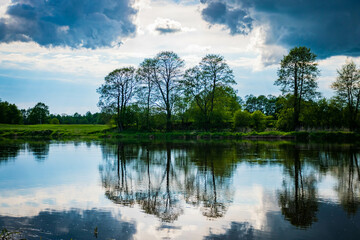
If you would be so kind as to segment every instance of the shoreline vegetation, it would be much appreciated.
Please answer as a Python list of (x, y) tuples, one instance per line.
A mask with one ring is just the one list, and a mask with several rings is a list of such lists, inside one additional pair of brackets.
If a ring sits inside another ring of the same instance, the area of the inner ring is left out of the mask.
[(51, 124), (29, 125), (0, 124), (0, 138), (15, 139), (39, 139), (39, 138), (52, 140), (71, 139), (97, 140), (106, 139), (134, 139), (147, 140), (284, 140), (307, 141), (345, 142), (360, 142), (360, 133), (348, 131), (323, 131), (319, 130), (307, 131), (293, 131), (289, 132), (277, 131), (264, 131), (260, 132), (252, 131), (247, 132), (231, 131), (210, 131), (188, 130), (182, 130), (169, 132), (161, 131), (140, 131), (130, 130), (118, 132), (116, 126), (102, 125), (79, 124), (67, 125)]
[[(215, 54), (208, 54), (194, 67), (185, 70), (185, 61), (172, 51), (159, 52), (154, 58), (147, 58), (136, 68), (132, 66), (115, 69), (106, 76), (103, 84), (96, 90), (99, 95), (98, 107), (102, 112), (95, 113), (87, 112), (84, 116), (76, 112), (72, 115), (62, 114), (50, 114), (49, 106), (39, 101), (32, 109), (20, 109), (14, 104), (0, 100), (0, 124), (13, 124), (18, 127), (3, 127), (0, 136), (62, 138), (71, 137), (94, 138), (132, 138), (137, 137), (147, 139), (151, 138), (214, 139), (258, 139), (262, 138), (271, 139), (322, 140), (351, 141), (358, 139), (360, 128), (360, 70), (353, 61), (348, 61), (338, 70), (336, 79), (331, 86), (337, 93), (328, 100), (317, 91), (318, 87), (317, 81), (320, 71), (317, 66), (316, 56), (308, 47), (294, 47), (281, 61), (274, 84), (280, 88), (282, 95), (277, 96), (269, 95), (246, 95), (244, 101), (232, 86), (237, 83), (233, 71), (222, 56)], [(44, 124), (44, 127), (30, 126), (35, 124)], [(62, 125), (57, 127), (46, 124)], [(19, 127), (23, 124), (29, 127)]]

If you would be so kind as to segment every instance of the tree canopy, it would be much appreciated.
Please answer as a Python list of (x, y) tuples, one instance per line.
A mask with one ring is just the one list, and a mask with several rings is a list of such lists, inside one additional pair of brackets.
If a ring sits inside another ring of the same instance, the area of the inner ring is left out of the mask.
[(281, 87), (280, 88), (283, 94), (289, 93), (293, 95), (294, 123), (294, 129), (299, 129), (299, 118), (301, 110), (301, 104), (302, 100), (307, 100), (313, 98), (319, 94), (315, 91), (318, 87), (316, 80), (320, 73), (317, 66), (316, 59), (316, 55), (312, 53), (310, 49), (306, 47), (296, 47), (291, 49), (288, 55), (284, 56), (280, 64), (280, 68), (278, 71), (278, 78), (274, 84)]
[(341, 68), (336, 71), (338, 75), (336, 80), (331, 87), (336, 90), (337, 96), (347, 104), (348, 112), (348, 121), (350, 129), (355, 129), (357, 126), (356, 119), (359, 111), (360, 97), (360, 69), (358, 69), (356, 65), (353, 61), (349, 61), (344, 64)]
[(33, 108), (29, 109), (29, 113), (28, 118), (30, 123), (33, 124), (43, 124), (47, 122), (50, 113), (49, 111), (49, 107), (43, 103), (39, 102)]
[(125, 120), (126, 108), (134, 94), (136, 85), (135, 72), (135, 67), (122, 67), (124, 68), (117, 69), (108, 74), (105, 78), (105, 82), (97, 91), (100, 95), (100, 99), (98, 105), (103, 111), (108, 112), (116, 112), (116, 121), (119, 132), (124, 129)]
[(222, 56), (213, 54), (207, 54), (197, 66), (186, 70), (183, 80), (181, 81), (182, 87), (186, 96), (195, 103), (200, 110), (201, 116), (204, 120), (203, 124), (205, 129), (209, 129), (211, 120), (214, 112), (215, 103), (220, 94), (217, 94), (220, 88), (230, 87), (231, 84), (235, 84), (233, 73), (229, 66), (227, 64)]

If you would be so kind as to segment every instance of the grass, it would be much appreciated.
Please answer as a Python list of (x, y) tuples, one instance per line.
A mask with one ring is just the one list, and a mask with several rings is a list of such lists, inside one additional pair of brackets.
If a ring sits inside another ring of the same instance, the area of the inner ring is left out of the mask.
[(264, 139), (285, 139), (305, 141), (333, 141), (337, 142), (356, 141), (360, 140), (360, 133), (339, 131), (335, 132), (325, 131), (308, 131), (288, 132), (276, 131), (254, 132), (241, 132), (223, 131), (213, 132), (195, 131), (149, 132), (129, 130), (118, 133), (115, 127), (111, 127), (107, 125), (92, 125), (88, 124), (61, 125), (46, 124), (38, 125), (18, 125), (0, 124), (0, 137), (7, 138), (31, 138), (54, 139), (70, 139), (74, 138), (91, 139), (133, 139), (146, 139), (150, 140), (155, 139), (163, 140), (178, 139), (236, 139), (255, 139), (259, 140)]
[(110, 130), (109, 126), (105, 125), (91, 125), (87, 124), (81, 125), (61, 125), (53, 124), (31, 125), (18, 125), (0, 124), (0, 137), (11, 137), (9, 138), (18, 137), (36, 137), (55, 138), (78, 137), (90, 137), (95, 138), (102, 137), (106, 132)]

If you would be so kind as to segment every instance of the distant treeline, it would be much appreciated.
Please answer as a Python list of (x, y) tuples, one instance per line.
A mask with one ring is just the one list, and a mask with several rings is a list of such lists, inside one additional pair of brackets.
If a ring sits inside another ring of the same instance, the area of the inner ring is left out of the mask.
[(49, 113), (49, 108), (42, 102), (27, 110), (19, 110), (15, 105), (0, 101), (0, 123), (19, 124), (40, 124), (44, 123), (61, 124), (101, 124), (108, 123), (116, 125), (119, 131), (127, 129), (150, 131), (163, 130), (212, 130), (253, 131), (276, 130), (289, 131), (305, 129), (338, 130), (345, 129), (360, 130), (360, 71), (353, 61), (347, 61), (337, 72), (337, 76), (331, 86), (336, 92), (335, 96), (329, 99), (323, 98), (317, 90), (318, 86), (316, 81), (320, 72), (315, 61), (317, 56), (305, 47), (294, 47), (283, 59), (278, 70), (278, 78), (273, 83), (281, 88), (282, 96), (262, 95), (258, 96), (247, 95), (244, 99), (240, 98), (232, 87), (236, 82), (232, 71), (222, 56), (209, 54), (202, 58), (197, 66), (184, 70), (185, 63), (175, 52), (161, 52), (153, 58), (145, 59), (136, 70), (133, 66), (116, 69), (108, 74), (105, 78), (105, 82), (96, 90), (100, 95), (99, 105), (101, 113), (81, 115), (77, 113), (71, 116), (67, 115), (54, 115)]
[[(218, 118), (212, 120), (212, 125), (214, 129), (221, 130), (221, 129), (246, 131), (251, 130), (262, 131), (266, 129), (275, 129), (287, 131), (291, 130), (292, 124), (292, 108), (291, 110), (292, 95), (284, 96), (262, 95), (258, 96), (248, 95), (243, 99), (233, 95), (233, 108), (222, 104), (220, 105), (225, 107), (219, 110)], [(39, 124), (43, 123), (60, 124), (105, 124), (114, 121), (114, 116), (109, 114), (101, 113), (93, 113), (88, 112), (84, 115), (76, 113), (72, 115), (49, 114), (47, 105), (39, 103), (33, 108), (26, 110), (19, 110), (16, 105), (0, 101), (0, 123), (15, 124)], [(347, 120), (348, 108), (338, 98), (334, 97), (330, 99), (322, 98), (315, 101), (302, 101), (303, 110), (300, 118), (303, 129), (339, 129), (348, 128)], [(202, 120), (195, 117), (197, 113), (190, 110), (185, 110), (175, 114), (173, 122), (173, 128), (180, 130), (192, 130), (202, 129)], [(138, 103), (134, 103), (127, 109), (126, 118), (126, 129), (146, 130), (147, 123), (144, 117), (145, 112)], [(152, 130), (165, 130), (166, 126), (166, 115), (155, 108), (151, 110), (150, 126)]]
[(84, 115), (77, 113), (71, 115), (61, 114), (50, 114), (48, 106), (40, 102), (36, 104), (33, 108), (26, 109), (19, 109), (15, 104), (11, 104), (5, 101), (5, 102), (0, 99), (0, 123), (7, 124), (103, 124), (107, 123), (111, 119), (110, 115), (103, 113), (94, 113), (88, 112)]

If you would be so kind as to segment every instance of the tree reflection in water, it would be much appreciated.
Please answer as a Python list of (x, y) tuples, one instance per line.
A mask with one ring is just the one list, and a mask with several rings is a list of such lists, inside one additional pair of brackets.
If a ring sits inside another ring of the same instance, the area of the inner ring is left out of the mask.
[[(125, 148), (123, 143), (117, 145), (117, 161), (116, 182), (113, 176), (113, 168), (109, 167), (101, 173), (103, 185), (106, 190), (105, 195), (116, 204), (131, 206), (137, 203), (141, 206), (145, 213), (155, 215), (165, 222), (171, 222), (177, 219), (179, 215), (183, 212), (176, 190), (172, 190), (172, 185), (176, 184), (177, 177), (172, 165), (171, 152), (171, 146), (167, 144), (165, 155), (162, 153), (157, 156), (162, 163), (159, 169), (158, 165), (152, 166), (149, 149), (145, 147), (145, 149), (132, 146)], [(138, 162), (135, 156), (136, 150), (140, 153), (140, 160), (143, 162)], [(145, 160), (143, 154), (143, 150), (145, 150)], [(111, 162), (107, 161), (107, 165)]]
[(338, 194), (340, 202), (344, 209), (348, 214), (349, 216), (353, 216), (357, 213), (360, 203), (360, 172), (357, 153), (354, 149), (350, 149), (345, 156), (343, 156), (344, 160), (343, 161), (344, 163), (340, 165), (337, 172), (336, 172), (338, 180), (338, 184), (336, 185), (335, 189)]
[(8, 162), (10, 160), (14, 160), (18, 155), (20, 151), (20, 150), (24, 149), (25, 144), (23, 143), (21, 144), (14, 141), (4, 141), (6, 142), (1, 141), (0, 144), (0, 165), (2, 162), (4, 163)]
[(300, 159), (300, 152), (297, 146), (294, 146), (293, 151), (293, 157), (292, 161), (288, 159), (285, 160), (285, 166), (290, 176), (290, 183), (284, 180), (283, 185), (283, 189), (278, 194), (278, 199), (282, 214), (286, 217), (284, 218), (288, 220), (294, 225), (301, 228), (306, 228), (311, 226), (313, 222), (317, 221), (316, 214), (318, 207), (316, 189), (316, 179), (313, 173), (309, 173), (307, 177), (302, 169), (302, 165)]
[[(215, 177), (214, 160), (213, 158), (210, 158), (210, 174), (211, 172), (210, 184), (208, 184), (208, 173), (207, 168), (208, 156), (207, 151), (204, 151), (205, 170), (204, 175), (205, 180), (204, 189), (202, 196), (200, 199), (203, 203), (202, 211), (203, 215), (209, 218), (214, 218), (223, 217), (226, 212), (227, 209), (224, 203), (220, 202), (218, 202), (217, 197), (216, 181)], [(211, 196), (211, 192), (208, 193), (208, 185), (212, 185), (212, 192), (213, 194)]]
[[(183, 213), (185, 204), (186, 203), (200, 208), (204, 216), (211, 218), (216, 218), (224, 216), (227, 208), (227, 203), (230, 202), (232, 197), (229, 185), (229, 178), (223, 175), (232, 175), (225, 171), (219, 169), (215, 166), (214, 162), (218, 161), (221, 166), (224, 163), (220, 155), (224, 155), (226, 148), (222, 151), (218, 149), (212, 150), (206, 145), (197, 148), (181, 145), (180, 147), (170, 143), (163, 145), (125, 145), (119, 142), (115, 151), (114, 146), (106, 145), (103, 148), (105, 163), (99, 167), (103, 186), (105, 189), (105, 195), (116, 204), (131, 206), (138, 204), (145, 213), (155, 215), (164, 222), (173, 222)], [(201, 159), (195, 163), (194, 159)], [(219, 188), (221, 193), (219, 198)]]
[(37, 161), (41, 162), (45, 160), (49, 153), (49, 142), (29, 142), (27, 146), (28, 146), (28, 150), (33, 153), (34, 156)]
[(20, 151), (24, 151), (26, 149), (27, 151), (32, 153), (35, 158), (36, 161), (41, 162), (45, 160), (49, 153), (49, 145), (50, 145), (49, 141), (30, 141), (26, 142), (19, 140), (2, 140), (0, 143), (0, 163), (2, 162), (6, 162), (10, 160), (13, 160), (19, 155)]

